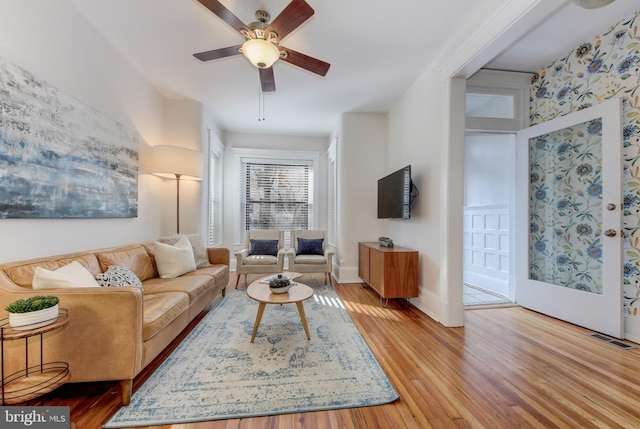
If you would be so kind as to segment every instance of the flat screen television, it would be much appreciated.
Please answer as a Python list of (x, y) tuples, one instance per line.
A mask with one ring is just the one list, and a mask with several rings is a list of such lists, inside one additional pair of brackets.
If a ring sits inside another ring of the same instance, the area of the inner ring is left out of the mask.
[(410, 218), (411, 204), (417, 193), (417, 189), (413, 184), (411, 178), (411, 165), (409, 165), (378, 180), (378, 195), (377, 216), (379, 219), (392, 218), (399, 218), (406, 219)]

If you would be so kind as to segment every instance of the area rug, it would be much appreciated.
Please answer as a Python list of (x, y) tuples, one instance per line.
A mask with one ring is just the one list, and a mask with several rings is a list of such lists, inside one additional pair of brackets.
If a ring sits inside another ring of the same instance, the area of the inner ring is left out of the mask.
[(395, 401), (399, 396), (353, 323), (332, 286), (316, 287), (314, 296), (303, 303), (312, 340), (307, 340), (295, 304), (267, 305), (254, 343), (250, 341), (258, 303), (247, 297), (244, 290), (231, 290), (198, 324), (172, 353), (133, 395), (130, 405), (122, 407), (106, 424), (104, 428), (115, 428), (185, 423), (378, 405)]

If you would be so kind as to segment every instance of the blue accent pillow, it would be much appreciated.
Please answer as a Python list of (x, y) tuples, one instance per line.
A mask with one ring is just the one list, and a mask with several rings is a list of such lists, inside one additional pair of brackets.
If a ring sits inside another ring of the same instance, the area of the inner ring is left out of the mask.
[(308, 239), (297, 237), (298, 244), (297, 249), (297, 255), (307, 254), (320, 255), (324, 255), (323, 244), (324, 238), (314, 239)]
[(278, 252), (278, 240), (252, 239), (250, 239), (250, 255), (266, 255), (277, 256)]

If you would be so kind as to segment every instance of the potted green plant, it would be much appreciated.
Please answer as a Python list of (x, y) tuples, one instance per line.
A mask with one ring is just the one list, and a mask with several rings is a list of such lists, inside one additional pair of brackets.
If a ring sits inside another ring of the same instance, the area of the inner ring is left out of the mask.
[(9, 312), (9, 326), (16, 329), (32, 329), (50, 324), (59, 316), (59, 298), (51, 295), (47, 296), (38, 295), (23, 299), (18, 300), (11, 303), (4, 309)]

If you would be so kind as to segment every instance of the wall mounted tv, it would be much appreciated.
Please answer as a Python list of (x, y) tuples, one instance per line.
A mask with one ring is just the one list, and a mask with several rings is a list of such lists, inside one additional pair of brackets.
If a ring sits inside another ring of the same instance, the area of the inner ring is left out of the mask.
[(412, 202), (418, 194), (418, 190), (413, 184), (411, 178), (411, 166), (409, 165), (378, 180), (378, 195), (377, 216), (379, 219), (390, 218), (399, 218), (406, 219), (410, 218), (411, 206)]

